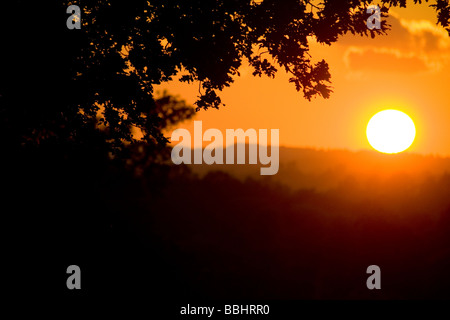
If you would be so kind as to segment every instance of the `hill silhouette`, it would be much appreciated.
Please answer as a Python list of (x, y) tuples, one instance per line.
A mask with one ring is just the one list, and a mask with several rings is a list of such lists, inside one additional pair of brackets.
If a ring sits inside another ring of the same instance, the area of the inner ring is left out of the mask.
[[(445, 271), (450, 264), (450, 244), (447, 235), (450, 230), (450, 178), (449, 169), (450, 159), (412, 154), (384, 155), (372, 152), (328, 151), (281, 148), (280, 153), (280, 170), (277, 176), (259, 176), (259, 165), (189, 166), (195, 174), (174, 174), (169, 180), (165, 190), (157, 201), (165, 213), (157, 215), (153, 221), (156, 233), (184, 253), (178, 262), (187, 273), (186, 278), (194, 296), (229, 298), (342, 299), (362, 299), (449, 298), (446, 288), (450, 283)], [(380, 265), (383, 274), (382, 291), (371, 291), (365, 287), (366, 269), (371, 264)]]
[(438, 156), (407, 153), (394, 154), (390, 155), (368, 150), (359, 151), (339, 150), (335, 149), (327, 150), (320, 150), (309, 148), (296, 148), (280, 147), (279, 156), (280, 167), (277, 174), (269, 177), (262, 177), (258, 171), (262, 164), (248, 165), (248, 145), (246, 145), (246, 164), (242, 165), (189, 165), (190, 169), (201, 176), (209, 172), (217, 170), (225, 172), (238, 179), (243, 181), (248, 178), (256, 179), (262, 181), (274, 181), (295, 190), (300, 189), (310, 189), (318, 191), (325, 191), (336, 188), (341, 184), (352, 180), (356, 183), (363, 184), (369, 184), (385, 182), (390, 179), (411, 179), (419, 183), (425, 179), (438, 177), (446, 173), (450, 173), (450, 158)]
[[(169, 159), (159, 163), (148, 159), (153, 152), (143, 145), (130, 150), (130, 160), (125, 167), (97, 156), (94, 150), (69, 149), (70, 157), (64, 157), (59, 151), (55, 154), (16, 155), (14, 166), (10, 164), (11, 182), (7, 198), (18, 212), (8, 224), (15, 230), (10, 265), (19, 276), (14, 278), (15, 287), (20, 294), (37, 291), (40, 297), (71, 301), (76, 294), (90, 298), (143, 297), (159, 300), (170, 299), (362, 299), (450, 298), (448, 291), (450, 280), (447, 274), (450, 263), (450, 175), (447, 170), (449, 159), (405, 154), (398, 157), (386, 157), (371, 152), (323, 151), (281, 148), (280, 153), (280, 172), (273, 176), (259, 176), (259, 165), (221, 165), (225, 171), (213, 171), (214, 167), (171, 165)], [(79, 265), (83, 273), (82, 288), (79, 294), (65, 289), (66, 267), (72, 264)], [(382, 290), (367, 290), (366, 285), (366, 267), (374, 264), (380, 266), (382, 274)], [(26, 274), (31, 265), (38, 276), (30, 287)], [(27, 201), (23, 201), (22, 194), (28, 194)]]

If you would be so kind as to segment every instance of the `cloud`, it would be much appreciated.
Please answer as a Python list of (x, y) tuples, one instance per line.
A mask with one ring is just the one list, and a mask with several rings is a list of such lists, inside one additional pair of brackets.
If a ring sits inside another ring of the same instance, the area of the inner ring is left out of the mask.
[(388, 22), (392, 27), (387, 36), (378, 36), (374, 39), (349, 35), (345, 36), (337, 42), (346, 47), (343, 58), (345, 66), (352, 72), (362, 72), (367, 71), (389, 73), (421, 73), (425, 72), (432, 73), (441, 71), (450, 61), (450, 39), (446, 30), (434, 24), (427, 20), (409, 20), (401, 18), (398, 14), (391, 10)]
[(426, 72), (429, 68), (426, 62), (415, 55), (410, 53), (406, 54), (397, 49), (377, 48), (366, 48), (362, 49), (355, 47), (349, 47), (346, 51), (344, 57), (345, 64), (352, 70), (378, 72), (385, 72), (387, 71), (392, 72), (411, 73)]
[(450, 47), (450, 38), (446, 30), (439, 26), (433, 24), (427, 20), (414, 21), (416, 20), (408, 20), (397, 18), (400, 22), (401, 26), (407, 30), (413, 39), (414, 43), (427, 52), (432, 52), (438, 50), (448, 50)]

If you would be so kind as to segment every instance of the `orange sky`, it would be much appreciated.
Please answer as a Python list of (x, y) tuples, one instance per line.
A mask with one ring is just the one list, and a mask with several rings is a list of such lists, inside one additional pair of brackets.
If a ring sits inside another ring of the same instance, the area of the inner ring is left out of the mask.
[[(388, 36), (380, 36), (375, 38), (347, 35), (331, 46), (323, 46), (311, 42), (311, 52), (314, 62), (324, 59), (329, 63), (334, 93), (326, 100), (319, 97), (309, 102), (288, 81), (289, 76), (280, 70), (274, 79), (253, 77), (251, 68), (244, 63), (240, 70), (241, 74), (230, 87), (221, 92), (221, 97), (226, 106), (197, 113), (195, 120), (203, 120), (203, 131), (209, 128), (228, 129), (280, 129), (280, 146), (311, 147), (325, 149), (348, 149), (352, 150), (371, 149), (365, 135), (366, 125), (372, 115), (384, 109), (391, 108), (400, 110), (411, 116), (416, 126), (416, 139), (408, 151), (416, 153), (450, 156), (450, 109), (447, 105), (450, 95), (449, 85), (450, 39), (446, 31), (436, 25), (436, 14), (427, 4), (414, 5), (409, 1), (410, 9), (393, 8), (389, 20), (392, 27)], [(157, 91), (167, 90), (193, 104), (198, 93), (198, 83), (189, 85), (174, 81), (157, 87)], [(193, 122), (189, 121), (179, 126), (193, 131)]]

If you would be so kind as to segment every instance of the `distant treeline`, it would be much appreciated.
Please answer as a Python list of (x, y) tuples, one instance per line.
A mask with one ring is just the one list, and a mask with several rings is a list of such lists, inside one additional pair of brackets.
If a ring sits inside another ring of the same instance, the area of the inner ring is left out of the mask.
[[(322, 150), (302, 148), (292, 148), (280, 147), (279, 155), (280, 168), (277, 174), (272, 177), (260, 177), (259, 172), (260, 164), (254, 165), (190, 165), (192, 171), (202, 176), (208, 172), (218, 170), (226, 172), (241, 180), (251, 177), (263, 181), (274, 181), (279, 182), (293, 189), (311, 189), (322, 191), (333, 189), (353, 179), (355, 183), (370, 184), (387, 182), (398, 178), (407, 179), (411, 182), (420, 183), (427, 179), (437, 178), (445, 173), (450, 173), (450, 158), (428, 155), (406, 153), (394, 154), (383, 154), (373, 151)], [(247, 154), (249, 149), (247, 144), (246, 149)], [(245, 162), (248, 163), (248, 155)]]

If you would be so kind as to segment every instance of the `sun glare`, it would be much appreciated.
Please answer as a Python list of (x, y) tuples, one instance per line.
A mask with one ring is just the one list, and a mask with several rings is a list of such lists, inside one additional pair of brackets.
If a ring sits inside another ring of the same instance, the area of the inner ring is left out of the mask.
[(366, 132), (367, 138), (371, 146), (376, 150), (383, 153), (398, 153), (403, 151), (410, 147), (414, 140), (416, 133), (414, 122), (412, 120), (408, 115), (398, 110), (388, 109), (379, 112), (372, 117), (368, 123)]

